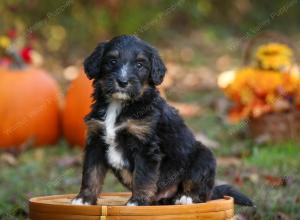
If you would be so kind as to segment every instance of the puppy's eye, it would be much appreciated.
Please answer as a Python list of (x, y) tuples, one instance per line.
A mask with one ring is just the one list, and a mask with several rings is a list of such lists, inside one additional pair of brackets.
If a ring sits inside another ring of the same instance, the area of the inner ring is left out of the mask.
[(112, 59), (108, 62), (112, 65), (115, 65), (117, 62), (117, 60), (113, 59)]
[(141, 63), (137, 63), (136, 66), (139, 70), (140, 69), (143, 67), (143, 64)]

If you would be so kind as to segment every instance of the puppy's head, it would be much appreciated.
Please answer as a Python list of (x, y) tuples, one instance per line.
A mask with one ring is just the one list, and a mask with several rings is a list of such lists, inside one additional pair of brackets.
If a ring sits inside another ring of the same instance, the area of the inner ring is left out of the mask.
[(101, 86), (106, 96), (111, 98), (125, 101), (135, 99), (143, 93), (145, 87), (158, 85), (162, 83), (166, 70), (166, 68), (157, 51), (147, 43), (134, 36), (123, 35), (114, 38), (110, 41), (99, 44), (95, 49), (90, 56), (88, 56), (84, 62), (84, 69), (89, 79), (94, 79), (96, 86)]

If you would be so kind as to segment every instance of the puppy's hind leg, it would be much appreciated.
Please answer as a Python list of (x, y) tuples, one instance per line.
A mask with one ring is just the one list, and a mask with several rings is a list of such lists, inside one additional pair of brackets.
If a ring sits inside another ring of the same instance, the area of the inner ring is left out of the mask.
[(182, 182), (181, 189), (176, 197), (175, 204), (183, 204), (202, 203), (207, 201), (210, 199), (214, 185), (216, 164), (215, 159), (211, 151), (202, 144), (197, 142), (197, 149), (195, 153), (193, 153), (191, 165), (189, 172), (186, 177), (184, 181)]

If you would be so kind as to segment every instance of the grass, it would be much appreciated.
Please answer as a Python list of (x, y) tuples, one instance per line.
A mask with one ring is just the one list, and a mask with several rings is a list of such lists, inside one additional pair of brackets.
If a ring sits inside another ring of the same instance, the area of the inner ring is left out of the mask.
[[(0, 185), (0, 219), (25, 219), (28, 213), (28, 206), (27, 202), (29, 198), (36, 196), (75, 193), (79, 190), (81, 178), (81, 157), (82, 153), (80, 149), (76, 149), (67, 147), (66, 143), (62, 142), (57, 146), (45, 146), (44, 148), (32, 149), (21, 154), (17, 159), (16, 165), (8, 165), (3, 158), (0, 163), (1, 168), (0, 173), (1, 180)], [(123, 191), (124, 189), (110, 173), (106, 178), (104, 191)]]
[[(218, 165), (218, 179), (233, 184), (254, 199), (258, 209), (236, 207), (236, 212), (248, 219), (275, 219), (281, 215), (286, 215), (291, 219), (300, 219), (300, 179), (299, 175), (300, 165), (300, 144), (296, 142), (290, 142), (273, 145), (256, 145), (246, 134), (246, 128), (243, 124), (234, 126), (224, 123), (211, 107), (211, 101), (221, 96), (218, 92), (195, 92), (175, 97), (179, 100), (200, 103), (204, 107), (202, 115), (197, 117), (186, 120), (189, 126), (196, 132), (202, 132), (220, 143), (220, 147), (214, 150), (215, 154), (221, 158), (235, 157), (241, 163), (237, 164)], [(81, 149), (69, 148), (65, 142), (61, 141), (57, 146), (48, 146), (41, 148), (27, 150), (15, 159), (13, 163), (6, 159), (7, 153), (0, 154), (0, 219), (25, 219), (28, 214), (27, 202), (30, 197), (44, 195), (75, 193), (79, 190), (81, 178)], [(125, 190), (110, 173), (105, 180), (104, 191), (121, 191)], [(282, 177), (287, 177), (284, 184), (277, 183)]]
[[(271, 145), (257, 147), (253, 148), (253, 153), (251, 157), (247, 158), (246, 163), (249, 165), (260, 167), (261, 169), (272, 170), (277, 171), (276, 174), (281, 174), (288, 169), (291, 172), (298, 172), (300, 169), (300, 165), (299, 161), (300, 155), (300, 147), (297, 143), (289, 142), (282, 144), (278, 144), (274, 146), (269, 146)], [(274, 170), (275, 167), (278, 170)]]
[[(259, 204), (259, 208), (257, 210), (256, 216), (268, 216), (269, 219), (275, 218), (278, 213), (285, 213), (290, 216), (291, 219), (300, 219), (300, 207), (299, 200), (300, 192), (299, 188), (300, 184), (299, 172), (300, 168), (300, 160), (299, 162), (300, 154), (299, 143), (288, 142), (284, 144), (278, 144), (274, 146), (268, 145), (267, 146), (255, 147), (251, 156), (245, 160), (246, 167), (255, 167), (263, 177), (264, 175), (270, 180), (266, 181), (262, 181), (265, 179), (259, 179), (256, 184), (250, 183), (248, 187), (256, 187), (256, 185), (260, 186), (255, 194), (258, 199), (257, 204)], [(285, 179), (287, 183), (278, 184), (278, 177)]]

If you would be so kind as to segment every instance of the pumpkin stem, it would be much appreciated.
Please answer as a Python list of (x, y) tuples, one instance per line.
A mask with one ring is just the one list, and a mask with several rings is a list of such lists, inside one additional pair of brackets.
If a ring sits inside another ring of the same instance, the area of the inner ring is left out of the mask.
[(8, 47), (7, 50), (7, 54), (14, 60), (13, 67), (20, 68), (20, 69), (24, 67), (25, 65), (25, 64), (22, 58), (16, 51), (13, 47)]

